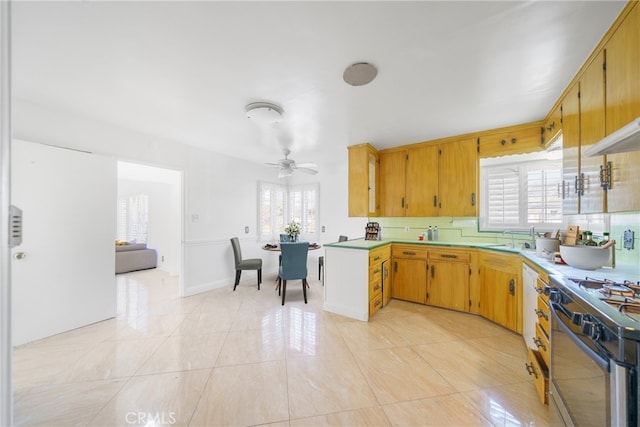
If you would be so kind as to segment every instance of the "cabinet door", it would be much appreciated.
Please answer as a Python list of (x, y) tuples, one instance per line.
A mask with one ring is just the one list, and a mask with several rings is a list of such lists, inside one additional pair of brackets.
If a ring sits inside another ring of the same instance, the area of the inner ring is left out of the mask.
[[(636, 4), (624, 21), (612, 36), (605, 46), (607, 63), (606, 74), (606, 133), (610, 134), (640, 115), (640, 6)], [(633, 152), (608, 155), (607, 160), (612, 162), (612, 185), (608, 191), (607, 202), (609, 212), (640, 210), (640, 198), (638, 191), (640, 187), (640, 152)]]
[(406, 155), (406, 150), (399, 151), (383, 152), (379, 154), (380, 190), (380, 204), (381, 216), (394, 217), (405, 215), (405, 185)]
[(562, 129), (562, 119), (561, 104), (558, 104), (550, 114), (544, 124), (543, 135), (543, 142), (545, 146), (551, 142), (557, 135)]
[(406, 190), (406, 215), (421, 217), (438, 215), (438, 207), (437, 203), (438, 195), (438, 176), (439, 148), (435, 145), (409, 149), (407, 157)]
[(377, 186), (377, 153), (375, 149), (368, 144), (362, 144), (360, 145), (348, 147), (349, 151), (349, 193), (348, 212), (350, 217), (361, 217), (376, 216), (377, 212), (376, 200)]
[(562, 191), (563, 201), (563, 214), (575, 214), (579, 213), (579, 197), (580, 187), (579, 164), (580, 124), (579, 107), (579, 85), (575, 84), (569, 91), (564, 98), (562, 106), (563, 116), (562, 120), (563, 132), (563, 187)]
[(439, 168), (440, 174), (439, 194), (440, 200), (440, 216), (477, 216), (477, 181), (478, 177), (477, 170), (478, 165), (477, 148), (477, 142), (475, 138), (449, 142), (441, 145)]
[(480, 310), (482, 316), (516, 332), (517, 330), (517, 311), (518, 287), (519, 287), (517, 274), (490, 266), (482, 266), (481, 303)]
[(427, 290), (427, 303), (431, 305), (462, 311), (468, 311), (469, 303), (469, 264), (457, 262), (429, 261), (429, 274)]
[[(601, 52), (594, 60), (586, 70), (580, 82), (580, 149), (581, 153), (588, 147), (596, 143), (605, 137), (605, 87), (604, 64), (604, 52)], [(606, 194), (600, 184), (600, 175), (601, 169), (604, 165), (604, 156), (588, 157), (582, 156), (580, 160), (580, 175), (582, 179), (582, 193), (580, 197), (580, 214), (605, 212)]]
[(392, 278), (393, 282), (392, 293), (393, 298), (420, 303), (424, 304), (426, 299), (427, 267), (427, 262), (423, 259), (414, 259), (392, 258), (393, 268)]

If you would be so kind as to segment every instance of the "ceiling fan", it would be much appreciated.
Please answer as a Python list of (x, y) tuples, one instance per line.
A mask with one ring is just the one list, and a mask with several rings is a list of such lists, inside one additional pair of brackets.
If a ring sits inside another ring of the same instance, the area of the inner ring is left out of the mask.
[(283, 152), (285, 157), (281, 159), (276, 163), (266, 163), (267, 165), (279, 168), (278, 178), (282, 178), (287, 177), (293, 175), (294, 171), (298, 171), (314, 175), (319, 172), (315, 169), (318, 166), (313, 163), (301, 163), (297, 164), (293, 159), (289, 159), (288, 156), (290, 153), (290, 149), (284, 149)]

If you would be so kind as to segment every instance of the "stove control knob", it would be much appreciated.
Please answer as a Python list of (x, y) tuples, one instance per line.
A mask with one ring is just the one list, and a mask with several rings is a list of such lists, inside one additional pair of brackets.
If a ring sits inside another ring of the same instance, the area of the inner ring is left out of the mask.
[(572, 323), (579, 326), (583, 323), (583, 320), (585, 316), (581, 313), (577, 312), (573, 312), (575, 313), (572, 313)]
[(590, 321), (583, 321), (582, 324), (582, 332), (590, 338), (594, 340), (596, 340), (600, 337), (601, 327), (597, 323)]

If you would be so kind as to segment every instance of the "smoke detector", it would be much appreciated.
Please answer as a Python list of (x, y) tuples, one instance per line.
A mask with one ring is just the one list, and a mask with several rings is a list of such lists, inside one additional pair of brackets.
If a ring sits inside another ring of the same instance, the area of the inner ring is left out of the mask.
[(274, 104), (266, 102), (255, 102), (248, 104), (245, 108), (246, 114), (248, 118), (257, 123), (263, 125), (269, 125), (279, 123), (283, 120), (283, 112), (282, 108)]

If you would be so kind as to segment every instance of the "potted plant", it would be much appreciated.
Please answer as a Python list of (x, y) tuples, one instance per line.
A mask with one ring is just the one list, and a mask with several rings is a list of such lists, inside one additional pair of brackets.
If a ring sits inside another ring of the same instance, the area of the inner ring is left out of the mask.
[(294, 242), (298, 240), (298, 237), (301, 231), (301, 228), (299, 224), (294, 221), (292, 221), (286, 226), (284, 230), (286, 234), (290, 235), (290, 241)]

